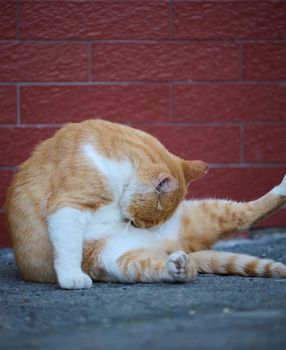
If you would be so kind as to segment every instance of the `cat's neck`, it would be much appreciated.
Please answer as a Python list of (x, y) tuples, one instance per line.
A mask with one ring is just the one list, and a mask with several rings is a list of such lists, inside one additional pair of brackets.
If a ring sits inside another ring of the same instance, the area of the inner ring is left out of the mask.
[(134, 168), (132, 164), (128, 159), (122, 160), (111, 159), (104, 156), (91, 144), (85, 143), (82, 147), (83, 153), (90, 163), (93, 166), (100, 172), (115, 198), (114, 200), (118, 199), (122, 196), (123, 192), (128, 185), (135, 176), (135, 172)]

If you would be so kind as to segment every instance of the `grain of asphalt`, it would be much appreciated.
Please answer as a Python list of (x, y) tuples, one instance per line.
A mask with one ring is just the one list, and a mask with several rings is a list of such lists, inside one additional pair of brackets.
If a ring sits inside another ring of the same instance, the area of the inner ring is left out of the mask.
[[(117, 349), (196, 349), (200, 350), (209, 349), (260, 349), (286, 349), (286, 279), (278, 278), (254, 278), (230, 276), (200, 275), (191, 283), (183, 284), (137, 284), (95, 283), (91, 289), (70, 291), (59, 289), (56, 285), (24, 282), (19, 276), (16, 268), (12, 251), (3, 248), (0, 252), (0, 349), (98, 349), (102, 350)], [(270, 258), (286, 263), (286, 231), (279, 234), (271, 234), (249, 240), (226, 241), (215, 249), (251, 254), (263, 258)]]

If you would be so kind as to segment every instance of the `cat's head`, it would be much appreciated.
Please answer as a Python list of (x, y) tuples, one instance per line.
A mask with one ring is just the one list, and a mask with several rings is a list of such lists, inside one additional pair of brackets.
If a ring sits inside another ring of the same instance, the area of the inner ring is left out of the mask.
[(138, 178), (131, 181), (127, 186), (121, 200), (121, 207), (123, 215), (126, 220), (130, 221), (133, 226), (141, 228), (149, 228), (164, 223), (174, 212), (179, 204), (184, 198), (186, 194), (188, 184), (206, 174), (208, 169), (207, 164), (201, 161), (188, 161), (180, 160), (180, 162), (170, 170), (166, 166), (159, 164), (152, 164), (147, 167), (140, 167), (137, 172)]

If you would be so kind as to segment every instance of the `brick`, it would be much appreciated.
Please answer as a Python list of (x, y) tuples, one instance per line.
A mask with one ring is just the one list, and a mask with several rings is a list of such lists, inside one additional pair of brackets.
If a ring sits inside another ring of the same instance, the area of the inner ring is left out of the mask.
[(12, 86), (0, 86), (0, 124), (3, 123), (15, 123), (16, 121), (16, 108), (17, 110), (16, 103), (17, 103), (16, 96), (16, 87)]
[(8, 230), (6, 225), (5, 214), (2, 212), (0, 212), (0, 248), (10, 247), (11, 246), (11, 242), (9, 237)]
[(87, 44), (29, 44), (0, 44), (0, 81), (82, 81), (88, 79), (88, 71), (87, 48)]
[(245, 80), (286, 80), (286, 43), (254, 43), (252, 44), (244, 44), (243, 49), (243, 76)]
[(93, 47), (93, 80), (109, 80), (113, 81), (136, 80), (231, 80), (239, 79), (239, 49), (237, 44), (229, 44), (191, 43), (187, 44), (177, 43), (160, 43), (158, 44), (95, 44)]
[(256, 2), (258, 1), (238, 2), (204, 2), (198, 3), (178, 0), (173, 3), (173, 29), (174, 37), (178, 39), (283, 39), (286, 35), (286, 3), (282, 1), (277, 1), (273, 2), (267, 1)]
[(0, 209), (2, 209), (3, 208), (6, 196), (6, 193), (9, 185), (12, 179), (13, 175), (13, 171), (11, 170), (0, 170)]
[(236, 162), (240, 162), (240, 132), (239, 127), (218, 127), (196, 126), (180, 126), (176, 125), (154, 126), (146, 126), (134, 125), (158, 138), (170, 151), (184, 159), (200, 159), (209, 162), (215, 163)]
[(168, 86), (155, 84), (157, 85), (130, 85), (86, 86), (52, 86), (23, 87), (21, 90), (21, 110), (22, 120), (26, 123), (60, 123), (70, 121), (78, 122), (90, 118), (101, 118), (119, 122), (136, 121), (163, 121), (168, 119)]
[(5, 166), (18, 165), (29, 157), (32, 151), (37, 144), (41, 141), (51, 136), (55, 133), (56, 129), (54, 128), (0, 128), (0, 166)]
[(55, 1), (43, 1), (39, 2), (31, 1), (21, 1), (21, 38), (26, 39), (75, 39), (80, 40), (103, 39), (153, 39), (166, 38), (168, 34), (168, 1), (162, 1), (89, 1), (71, 2)]
[(184, 84), (176, 84), (174, 87), (174, 115), (176, 121), (254, 121), (261, 120), (277, 121), (286, 120), (286, 86), (273, 84)]
[(273, 126), (269, 125), (265, 126), (254, 125), (256, 126), (246, 126), (244, 132), (244, 160), (247, 162), (277, 162), (286, 163), (286, 126), (281, 125)]
[(3, 0), (1, 1), (0, 10), (0, 40), (11, 40), (16, 39), (16, 1), (10, 0)]
[(193, 198), (224, 198), (241, 201), (254, 200), (265, 194), (282, 181), (285, 171), (284, 167), (279, 168), (263, 167), (252, 167), (230, 168), (225, 167), (225, 168), (211, 168), (206, 176), (191, 184), (189, 190), (189, 196)]

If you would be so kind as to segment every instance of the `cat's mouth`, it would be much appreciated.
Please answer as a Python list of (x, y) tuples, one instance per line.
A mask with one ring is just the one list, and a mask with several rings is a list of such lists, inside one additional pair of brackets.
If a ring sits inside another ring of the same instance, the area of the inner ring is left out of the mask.
[(122, 221), (124, 221), (124, 223), (129, 224), (133, 227), (138, 228), (139, 228), (139, 227), (134, 220), (128, 219), (130, 218), (126, 218)]
[(136, 221), (131, 220), (130, 222), (131, 226), (136, 227), (134, 228), (139, 228), (139, 226), (134, 222)]

